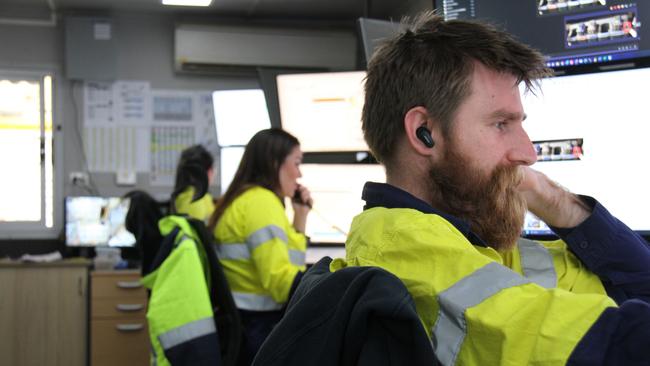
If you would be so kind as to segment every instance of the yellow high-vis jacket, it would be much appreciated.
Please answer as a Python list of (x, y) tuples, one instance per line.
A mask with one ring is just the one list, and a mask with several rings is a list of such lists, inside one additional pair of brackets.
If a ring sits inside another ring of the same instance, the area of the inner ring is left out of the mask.
[(222, 365), (217, 329), (213, 317), (213, 309), (210, 298), (210, 281), (208, 261), (197, 234), (185, 218), (178, 216), (167, 216), (159, 221), (159, 228), (164, 237), (178, 229), (172, 243), (163, 243), (161, 251), (165, 252), (169, 251), (167, 257), (160, 263), (154, 262), (154, 266), (158, 265), (153, 271), (142, 279), (142, 283), (151, 290), (147, 313), (147, 318), (151, 344), (153, 349), (152, 365), (196, 365), (201, 364)]
[(184, 214), (202, 221), (207, 222), (212, 214), (215, 208), (212, 195), (208, 192), (204, 196), (193, 202), (192, 201), (195, 191), (194, 187), (188, 186), (184, 191), (177, 196), (174, 202), (175, 212), (177, 214)]
[(279, 310), (287, 302), (290, 290), (296, 275), (305, 269), (306, 238), (304, 234), (297, 232), (287, 218), (283, 203), (275, 193), (258, 185), (247, 190), (236, 198), (225, 210), (214, 231), (216, 242), (216, 251), (233, 294), (237, 308), (254, 311), (266, 311)]
[(443, 365), (647, 365), (650, 361), (650, 247), (645, 240), (608, 213), (598, 202), (588, 197), (582, 197), (594, 210), (588, 219), (576, 228), (554, 230), (567, 239), (546, 242), (520, 239), (512, 251), (497, 252), (471, 231), (469, 224), (434, 208), (406, 192), (387, 184), (367, 183), (364, 189), (365, 210), (354, 219), (346, 244), (346, 260), (337, 259), (330, 266), (332, 272), (348, 266), (378, 266), (394, 274), (404, 283), (415, 302), (417, 312), (429, 337), (437, 359)]

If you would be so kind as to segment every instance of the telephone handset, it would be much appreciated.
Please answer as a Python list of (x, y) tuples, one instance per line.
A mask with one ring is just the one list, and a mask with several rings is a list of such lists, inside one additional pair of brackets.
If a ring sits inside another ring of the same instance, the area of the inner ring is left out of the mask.
[(311, 210), (312, 207), (310, 203), (308, 202), (304, 202), (302, 199), (299, 189), (296, 189), (292, 198), (292, 202), (308, 206)]

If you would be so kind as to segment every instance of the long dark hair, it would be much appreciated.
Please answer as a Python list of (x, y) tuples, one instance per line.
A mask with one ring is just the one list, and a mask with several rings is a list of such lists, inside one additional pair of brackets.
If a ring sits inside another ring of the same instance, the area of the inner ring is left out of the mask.
[(209, 187), (208, 170), (212, 168), (214, 160), (211, 154), (201, 145), (194, 145), (182, 151), (178, 164), (176, 172), (175, 184), (170, 203), (172, 213), (176, 213), (175, 204), (175, 198), (190, 186), (194, 187), (195, 192), (192, 198), (192, 203), (204, 196), (207, 192)]
[(138, 190), (127, 192), (124, 197), (130, 199), (130, 205), (125, 220), (125, 226), (127, 230), (133, 234), (136, 239), (136, 246), (141, 255), (142, 263), (141, 273), (143, 276), (147, 274), (151, 271), (151, 265), (163, 239), (158, 227), (158, 222), (163, 216), (160, 204), (150, 195), (146, 192)]
[(279, 170), (284, 161), (294, 148), (299, 145), (298, 139), (282, 129), (272, 128), (260, 131), (254, 135), (246, 146), (242, 159), (231, 183), (225, 193), (216, 204), (216, 208), (210, 219), (208, 229), (212, 232), (226, 208), (242, 193), (253, 186), (260, 186), (268, 189), (280, 196)]

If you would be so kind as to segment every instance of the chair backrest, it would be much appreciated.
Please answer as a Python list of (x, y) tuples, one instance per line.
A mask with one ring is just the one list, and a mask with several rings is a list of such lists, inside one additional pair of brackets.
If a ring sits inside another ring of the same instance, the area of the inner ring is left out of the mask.
[(214, 251), (214, 240), (203, 222), (196, 219), (188, 218), (188, 220), (198, 235), (206, 254), (210, 268), (210, 273), (211, 285), (210, 296), (213, 307), (215, 321), (219, 335), (223, 364), (226, 366), (234, 366), (237, 361), (243, 334), (243, 326), (230, 289), (221, 265)]
[(288, 304), (286, 313), (281, 321), (277, 324), (256, 355), (253, 366), (387, 366), (438, 365), (431, 343), (417, 313), (413, 299), (400, 279), (383, 269), (376, 267), (347, 267), (334, 272), (330, 271), (331, 258), (324, 257), (306, 272)]

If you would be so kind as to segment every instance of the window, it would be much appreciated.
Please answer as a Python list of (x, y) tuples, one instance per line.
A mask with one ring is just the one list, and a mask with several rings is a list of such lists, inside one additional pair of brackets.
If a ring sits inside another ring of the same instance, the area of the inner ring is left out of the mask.
[(54, 227), (54, 183), (52, 85), (52, 75), (44, 73), (10, 73), (0, 71), (0, 156), (0, 167), (3, 177), (0, 181), (0, 225), (3, 239), (14, 237), (25, 237), (34, 238), (41, 237), (44, 232), (52, 232)]

